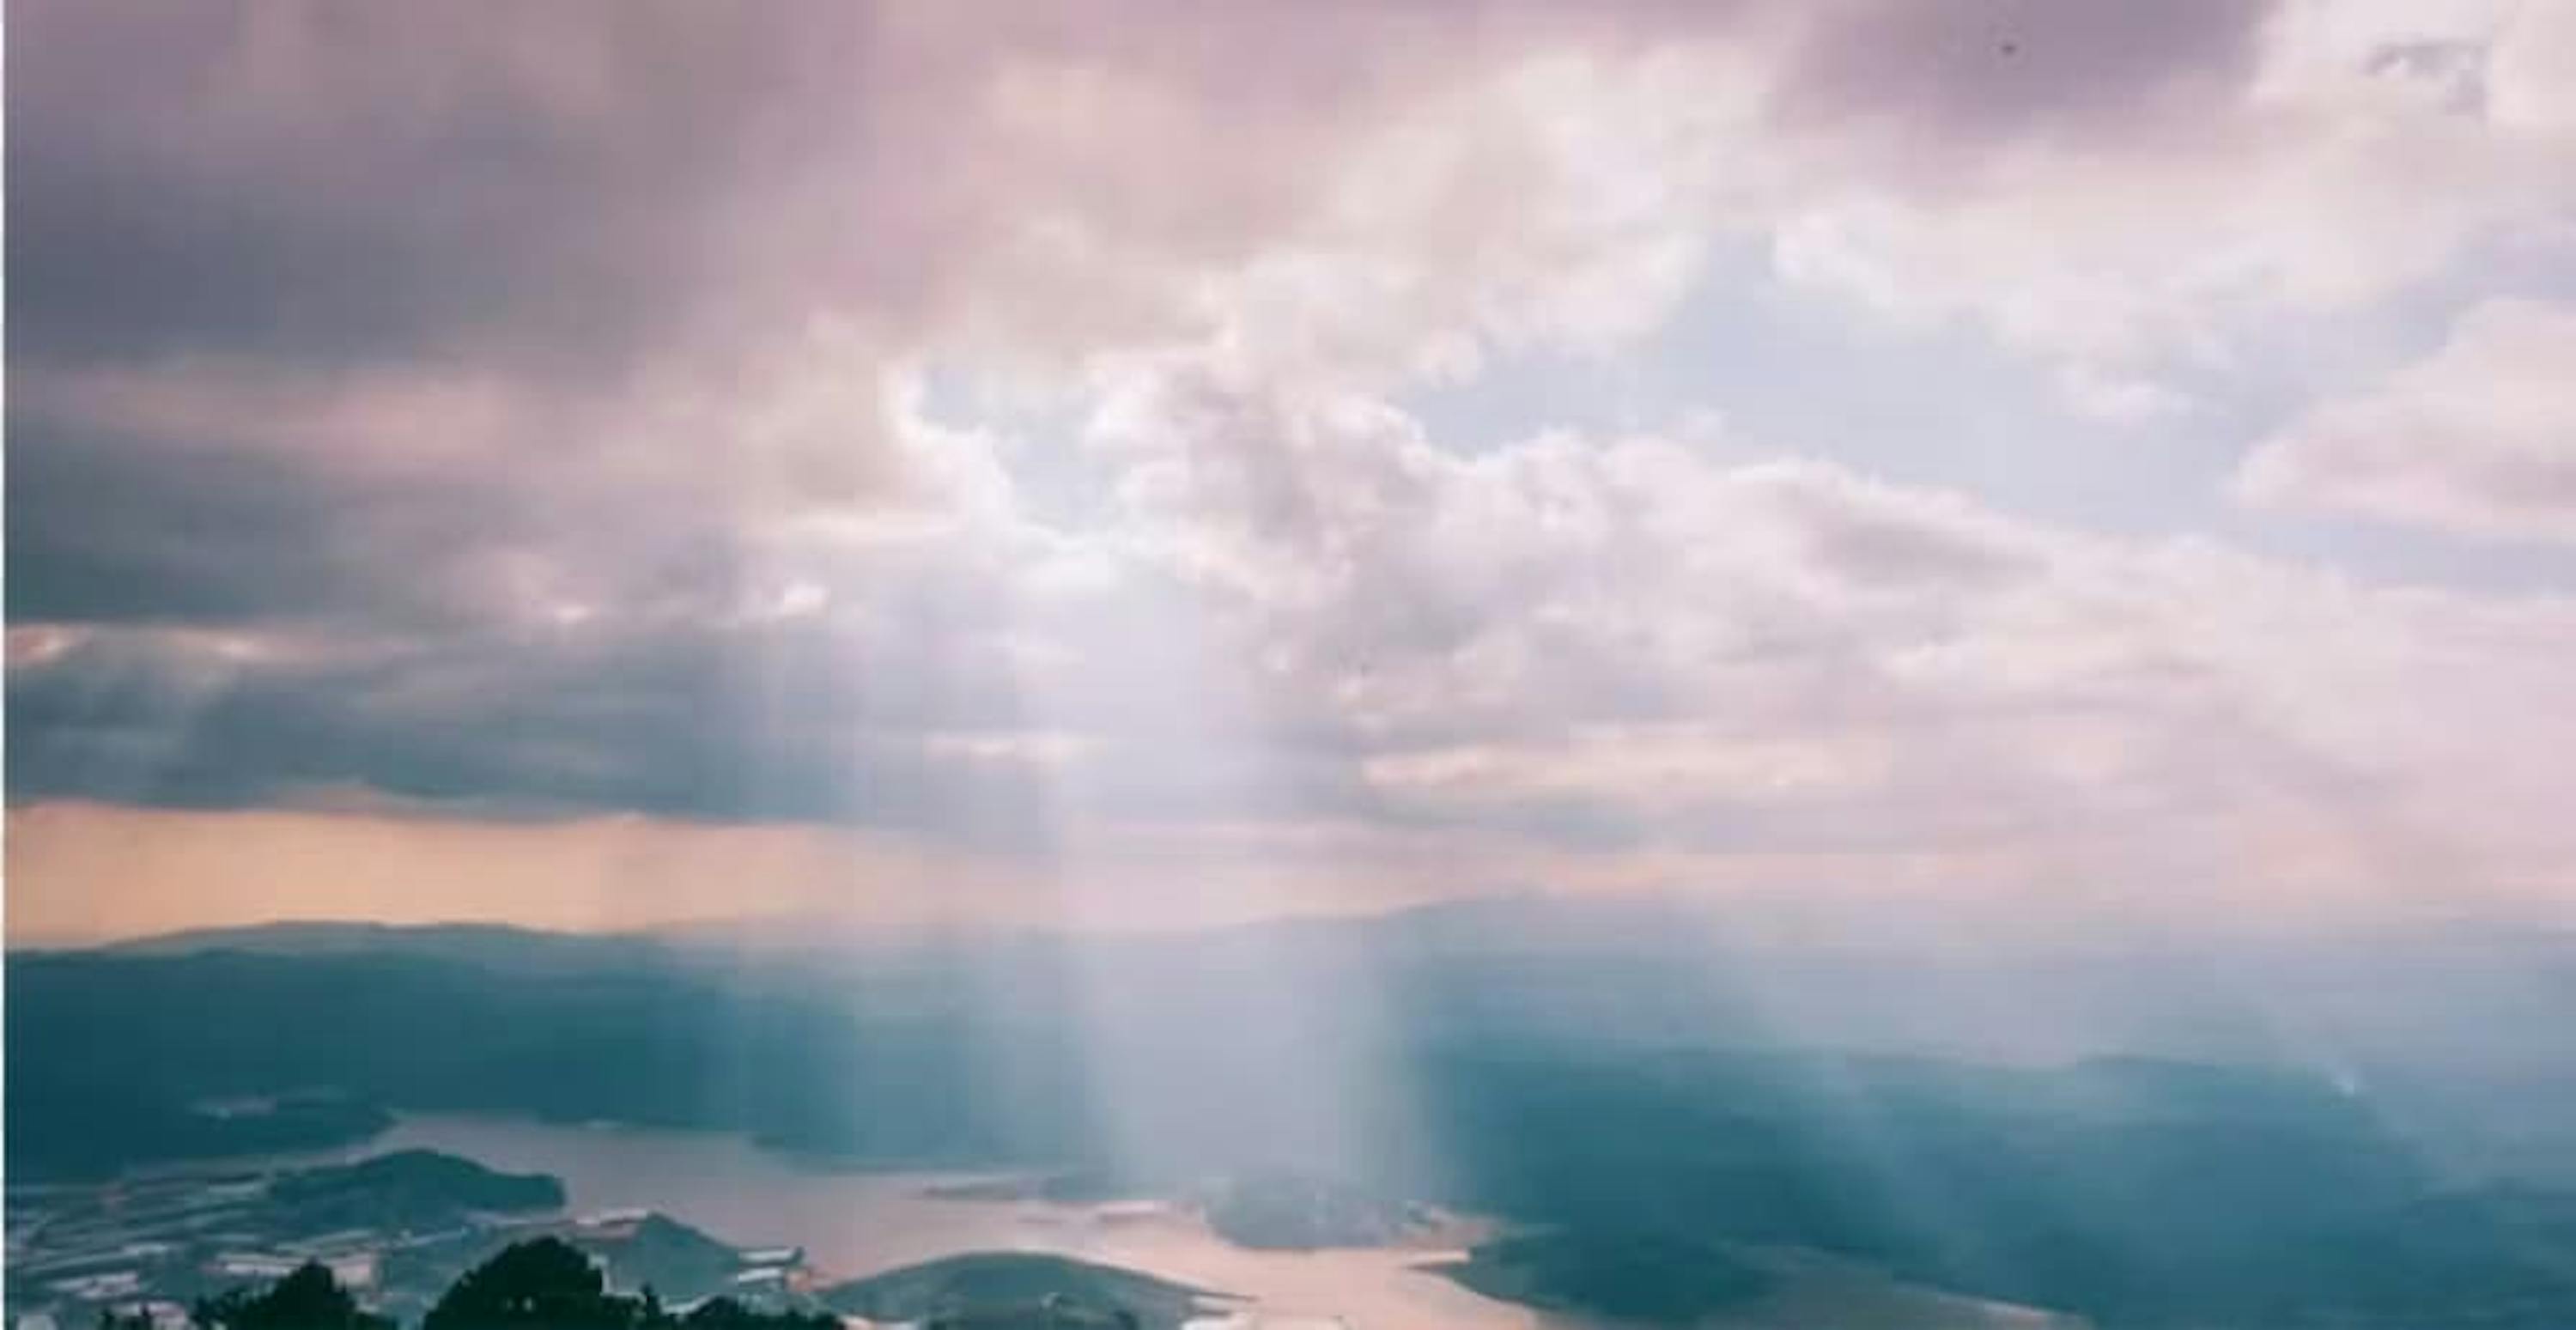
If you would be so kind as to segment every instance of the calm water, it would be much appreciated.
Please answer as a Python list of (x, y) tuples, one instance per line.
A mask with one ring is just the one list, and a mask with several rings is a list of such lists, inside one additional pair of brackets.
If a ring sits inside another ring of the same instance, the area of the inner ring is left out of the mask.
[(1415, 1249), (1289, 1253), (1246, 1251), (1221, 1241), (1191, 1216), (1156, 1209), (934, 1199), (921, 1194), (926, 1187), (962, 1179), (952, 1175), (844, 1172), (757, 1149), (742, 1138), (709, 1133), (550, 1125), (503, 1118), (411, 1116), (357, 1154), (404, 1148), (435, 1148), (509, 1171), (550, 1173), (562, 1178), (574, 1211), (635, 1207), (655, 1208), (737, 1245), (802, 1244), (817, 1267), (834, 1278), (868, 1274), (966, 1250), (1039, 1250), (1137, 1269), (1203, 1287), (1254, 1298), (1265, 1317), (1338, 1315), (1348, 1326), (1380, 1330), (1486, 1330), (1567, 1326), (1571, 1323), (1486, 1299), (1414, 1266), (1444, 1255)]

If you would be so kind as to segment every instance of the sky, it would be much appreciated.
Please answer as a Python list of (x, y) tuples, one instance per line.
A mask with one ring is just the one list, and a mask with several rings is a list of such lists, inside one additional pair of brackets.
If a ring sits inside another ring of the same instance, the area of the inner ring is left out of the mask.
[(985, 923), (1143, 928), (1363, 910), (1499, 892), (1683, 892), (2016, 921), (2576, 920), (2576, 1), (1898, 0), (886, 3), (252, 3), (18, 0), (7, 9), (7, 914), (12, 941), (88, 939), (268, 918), (479, 919), (598, 929), (765, 914), (870, 928)]

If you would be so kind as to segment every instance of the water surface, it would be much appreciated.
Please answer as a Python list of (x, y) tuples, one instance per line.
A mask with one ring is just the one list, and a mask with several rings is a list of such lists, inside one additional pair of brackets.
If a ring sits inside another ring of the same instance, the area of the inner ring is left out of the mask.
[(1194, 1216), (1164, 1207), (955, 1200), (924, 1195), (925, 1188), (968, 1179), (957, 1174), (861, 1172), (761, 1149), (744, 1138), (716, 1133), (548, 1124), (514, 1118), (420, 1115), (403, 1117), (391, 1131), (350, 1155), (418, 1147), (457, 1154), (504, 1171), (549, 1173), (561, 1178), (574, 1212), (635, 1207), (656, 1209), (736, 1245), (798, 1244), (830, 1279), (855, 1277), (969, 1250), (1024, 1250), (1078, 1257), (1256, 1299), (1264, 1316), (1339, 1316), (1347, 1326), (1414, 1330), (1528, 1330), (1574, 1324), (1482, 1297), (1418, 1266), (1456, 1254), (1410, 1249), (1273, 1252), (1245, 1250), (1221, 1240)]

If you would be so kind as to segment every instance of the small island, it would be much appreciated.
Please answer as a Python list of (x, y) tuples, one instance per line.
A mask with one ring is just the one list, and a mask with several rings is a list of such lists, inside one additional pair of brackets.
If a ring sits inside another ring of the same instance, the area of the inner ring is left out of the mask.
[(941, 1330), (1018, 1330), (1022, 1327), (1092, 1328), (1103, 1330), (1171, 1330), (1223, 1308), (1232, 1298), (1134, 1271), (1050, 1255), (1008, 1252), (981, 1252), (943, 1258), (823, 1289), (818, 1300), (832, 1311), (873, 1321), (923, 1325)]
[(1381, 1247), (1395, 1245), (1435, 1224), (1438, 1217), (1425, 1207), (1341, 1181), (1293, 1173), (1266, 1173), (1226, 1179), (1207, 1188), (1200, 1199), (1209, 1227), (1237, 1246), (1267, 1250), (1313, 1250), (1342, 1247)]
[(1543, 1310), (1661, 1325), (1688, 1325), (1734, 1310), (1770, 1291), (1773, 1281), (1767, 1272), (1722, 1245), (1656, 1236), (1549, 1232), (1506, 1237), (1474, 1246), (1467, 1259), (1435, 1268), (1460, 1284), (1486, 1296)]

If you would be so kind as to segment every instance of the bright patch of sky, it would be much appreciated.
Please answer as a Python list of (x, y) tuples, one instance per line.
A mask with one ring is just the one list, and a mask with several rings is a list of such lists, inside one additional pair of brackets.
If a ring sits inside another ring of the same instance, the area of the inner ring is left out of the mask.
[(1471, 454), (1513, 444), (1549, 428), (1602, 436), (1652, 431), (1685, 439), (1714, 458), (1749, 461), (1786, 452), (1828, 460), (1890, 482), (1954, 490), (2021, 517), (2136, 538), (2202, 534), (2289, 559), (2320, 562), (2369, 577), (2510, 590), (2576, 590), (2576, 554), (2522, 542), (2474, 542), (2331, 514), (2250, 510), (2231, 496), (2230, 479), (2256, 445), (2314, 398), (2367, 383), (2441, 343), (2449, 315), (2493, 287), (2576, 296), (2576, 268), (2486, 266), (2377, 310), (2319, 318), (2290, 314), (2247, 333), (2226, 365), (2170, 364), (2138, 413), (2090, 409), (2062, 378), (1965, 320), (1904, 325), (1781, 279), (1760, 247), (1739, 244), (1719, 255), (1672, 319), (1641, 343), (1604, 357), (1556, 348), (1499, 352), (1472, 373), (1418, 386), (1398, 397), (1437, 444)]

